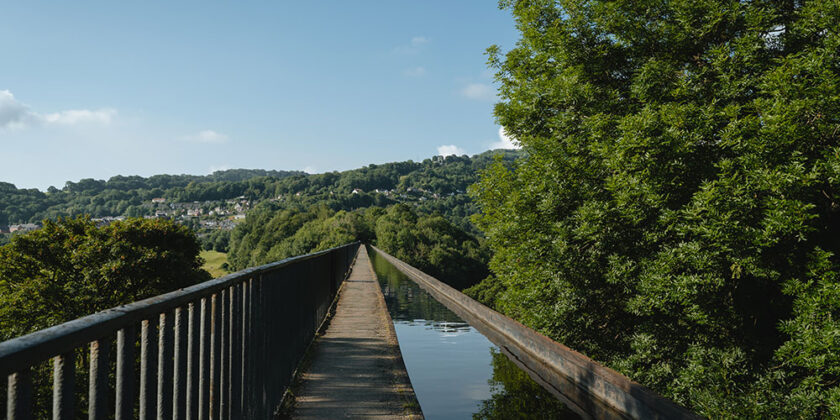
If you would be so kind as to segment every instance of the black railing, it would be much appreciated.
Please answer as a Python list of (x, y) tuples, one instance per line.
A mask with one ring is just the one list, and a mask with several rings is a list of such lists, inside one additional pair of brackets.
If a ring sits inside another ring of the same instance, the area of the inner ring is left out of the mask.
[[(357, 253), (359, 244), (355, 243), (246, 270), (180, 290), (104, 311), (1, 343), (0, 348), (0, 374), (8, 375), (6, 408), (8, 420), (32, 418), (34, 402), (38, 395), (33, 395), (33, 369), (52, 358), (52, 418), (57, 419), (74, 419), (86, 408), (89, 419), (165, 419), (208, 419), (271, 418), (279, 404), (295, 370), (326, 314)], [(81, 407), (76, 389), (76, 365), (88, 367), (87, 407)], [(110, 360), (114, 344), (116, 348), (116, 362), (112, 371)], [(89, 356), (78, 350), (89, 346)]]

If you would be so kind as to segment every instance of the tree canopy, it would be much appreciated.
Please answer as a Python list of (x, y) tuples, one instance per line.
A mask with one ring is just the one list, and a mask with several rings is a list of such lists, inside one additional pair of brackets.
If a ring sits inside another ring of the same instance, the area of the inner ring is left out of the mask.
[(80, 217), (73, 219), (46, 220), (42, 229), (13, 237), (10, 243), (0, 247), (0, 342), (5, 340), (113, 307), (161, 294), (208, 279), (209, 275), (201, 269), (198, 242), (191, 230), (167, 220), (129, 219), (98, 228), (90, 219)]
[(503, 311), (709, 417), (840, 417), (840, 205), (840, 7), (836, 1), (600, 0), (503, 0), (515, 17), (522, 38), (508, 53), (492, 46), (488, 61), (496, 69), (502, 101), (494, 108), (498, 120), (527, 153), (512, 170), (500, 164), (487, 170), (473, 193), (483, 213), (476, 220), (493, 249), (491, 285), (482, 285), (482, 294)]
[(484, 278), (487, 274), (488, 250), (480, 240), (454, 225), (439, 214), (422, 214), (403, 204), (394, 205), (387, 208), (373, 207), (348, 212), (343, 210), (336, 212), (323, 205), (293, 209), (278, 209), (275, 205), (266, 203), (250, 213), (245, 222), (237, 226), (232, 233), (228, 265), (236, 270), (333, 247), (358, 240), (366, 243), (375, 244), (387, 252), (459, 289), (471, 286)]

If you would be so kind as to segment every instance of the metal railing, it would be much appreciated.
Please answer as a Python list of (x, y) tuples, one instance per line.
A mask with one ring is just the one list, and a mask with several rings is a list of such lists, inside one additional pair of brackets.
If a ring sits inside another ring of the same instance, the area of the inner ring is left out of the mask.
[[(33, 367), (52, 358), (52, 418), (72, 419), (83, 413), (76, 390), (76, 367), (86, 365), (88, 372), (87, 414), (89, 419), (214, 419), (271, 418), (279, 404), (295, 370), (326, 314), (357, 253), (359, 242), (245, 270), (183, 289), (104, 311), (0, 343), (0, 374), (8, 376), (6, 408), (8, 420), (33, 418)], [(114, 346), (117, 361), (110, 363)], [(79, 351), (87, 345), (90, 352)]]

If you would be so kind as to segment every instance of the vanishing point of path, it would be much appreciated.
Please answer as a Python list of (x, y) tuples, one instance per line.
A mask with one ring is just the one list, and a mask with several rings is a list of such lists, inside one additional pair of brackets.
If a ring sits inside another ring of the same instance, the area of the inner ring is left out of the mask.
[(302, 376), (302, 384), (296, 392), (295, 407), (292, 417), (300, 419), (331, 419), (354, 418), (393, 419), (419, 419), (423, 418), (405, 369), (391, 318), (365, 248), (361, 246), (354, 266), (349, 277), (343, 284), (335, 312), (324, 335), (317, 338), (311, 356), (311, 363)]

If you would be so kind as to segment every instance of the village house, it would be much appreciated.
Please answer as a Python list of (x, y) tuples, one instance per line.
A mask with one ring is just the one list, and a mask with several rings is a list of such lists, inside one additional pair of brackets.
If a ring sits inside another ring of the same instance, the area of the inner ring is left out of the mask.
[(20, 232), (26, 232), (36, 230), (40, 228), (40, 226), (36, 224), (30, 223), (26, 223), (24, 224), (14, 224), (9, 226), (9, 233)]

